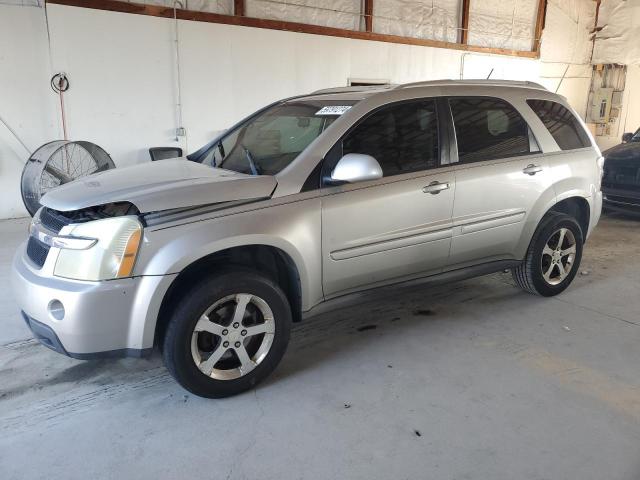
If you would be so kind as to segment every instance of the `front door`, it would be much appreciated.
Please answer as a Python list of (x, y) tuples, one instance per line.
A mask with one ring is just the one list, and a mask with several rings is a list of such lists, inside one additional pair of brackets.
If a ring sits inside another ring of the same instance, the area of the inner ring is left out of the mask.
[(372, 155), (381, 165), (384, 174), (381, 180), (352, 184), (329, 188), (322, 201), (322, 231), (323, 285), (325, 298), (368, 287), (441, 271), (448, 259), (452, 233), (451, 217), (455, 187), (453, 167), (441, 166), (435, 101), (423, 99), (386, 106), (370, 115), (342, 139), (339, 157), (350, 152)]

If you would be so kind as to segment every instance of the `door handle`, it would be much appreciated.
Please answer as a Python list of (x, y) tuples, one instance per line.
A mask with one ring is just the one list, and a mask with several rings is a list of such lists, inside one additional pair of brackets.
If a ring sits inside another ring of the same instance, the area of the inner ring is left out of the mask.
[(449, 189), (451, 185), (447, 182), (441, 183), (437, 181), (433, 181), (435, 182), (431, 182), (428, 186), (423, 187), (422, 191), (425, 193), (437, 194), (444, 190)]
[(528, 166), (523, 169), (523, 173), (533, 176), (537, 173), (542, 171), (542, 167), (533, 164), (529, 164)]

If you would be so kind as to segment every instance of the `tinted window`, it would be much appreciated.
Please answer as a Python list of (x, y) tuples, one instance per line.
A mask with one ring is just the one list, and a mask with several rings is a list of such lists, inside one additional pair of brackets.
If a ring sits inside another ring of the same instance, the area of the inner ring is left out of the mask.
[(384, 177), (432, 168), (438, 165), (438, 138), (437, 119), (435, 101), (431, 100), (424, 101), (397, 104), (381, 109), (367, 118), (345, 137), (342, 144), (342, 154), (353, 153), (358, 153), (371, 155), (381, 164)]
[(528, 125), (513, 106), (502, 100), (483, 97), (464, 97), (449, 99), (451, 108), (457, 141), (459, 162), (470, 162), (514, 156), (530, 152)]
[(566, 108), (560, 104), (555, 102), (544, 100), (528, 100), (527, 102), (549, 131), (562, 151), (590, 146), (589, 138), (583, 128), (573, 114)]

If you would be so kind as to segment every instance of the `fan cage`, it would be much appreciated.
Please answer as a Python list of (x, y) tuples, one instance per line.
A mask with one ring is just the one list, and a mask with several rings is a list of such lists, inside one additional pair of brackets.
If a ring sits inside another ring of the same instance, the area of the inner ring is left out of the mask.
[(56, 140), (43, 145), (34, 152), (26, 163), (21, 179), (21, 190), (23, 201), (27, 210), (32, 217), (40, 207), (40, 200), (47, 192), (56, 187), (97, 172), (115, 168), (115, 164), (107, 152), (99, 146), (91, 142), (85, 141), (76, 141)]

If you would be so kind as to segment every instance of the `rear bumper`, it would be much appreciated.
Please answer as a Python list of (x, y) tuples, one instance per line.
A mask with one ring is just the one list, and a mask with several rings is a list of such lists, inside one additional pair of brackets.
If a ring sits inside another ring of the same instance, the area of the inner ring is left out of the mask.
[(603, 193), (600, 191), (596, 191), (592, 196), (590, 217), (588, 230), (585, 240), (589, 238), (599, 221), (601, 216), (603, 205)]

